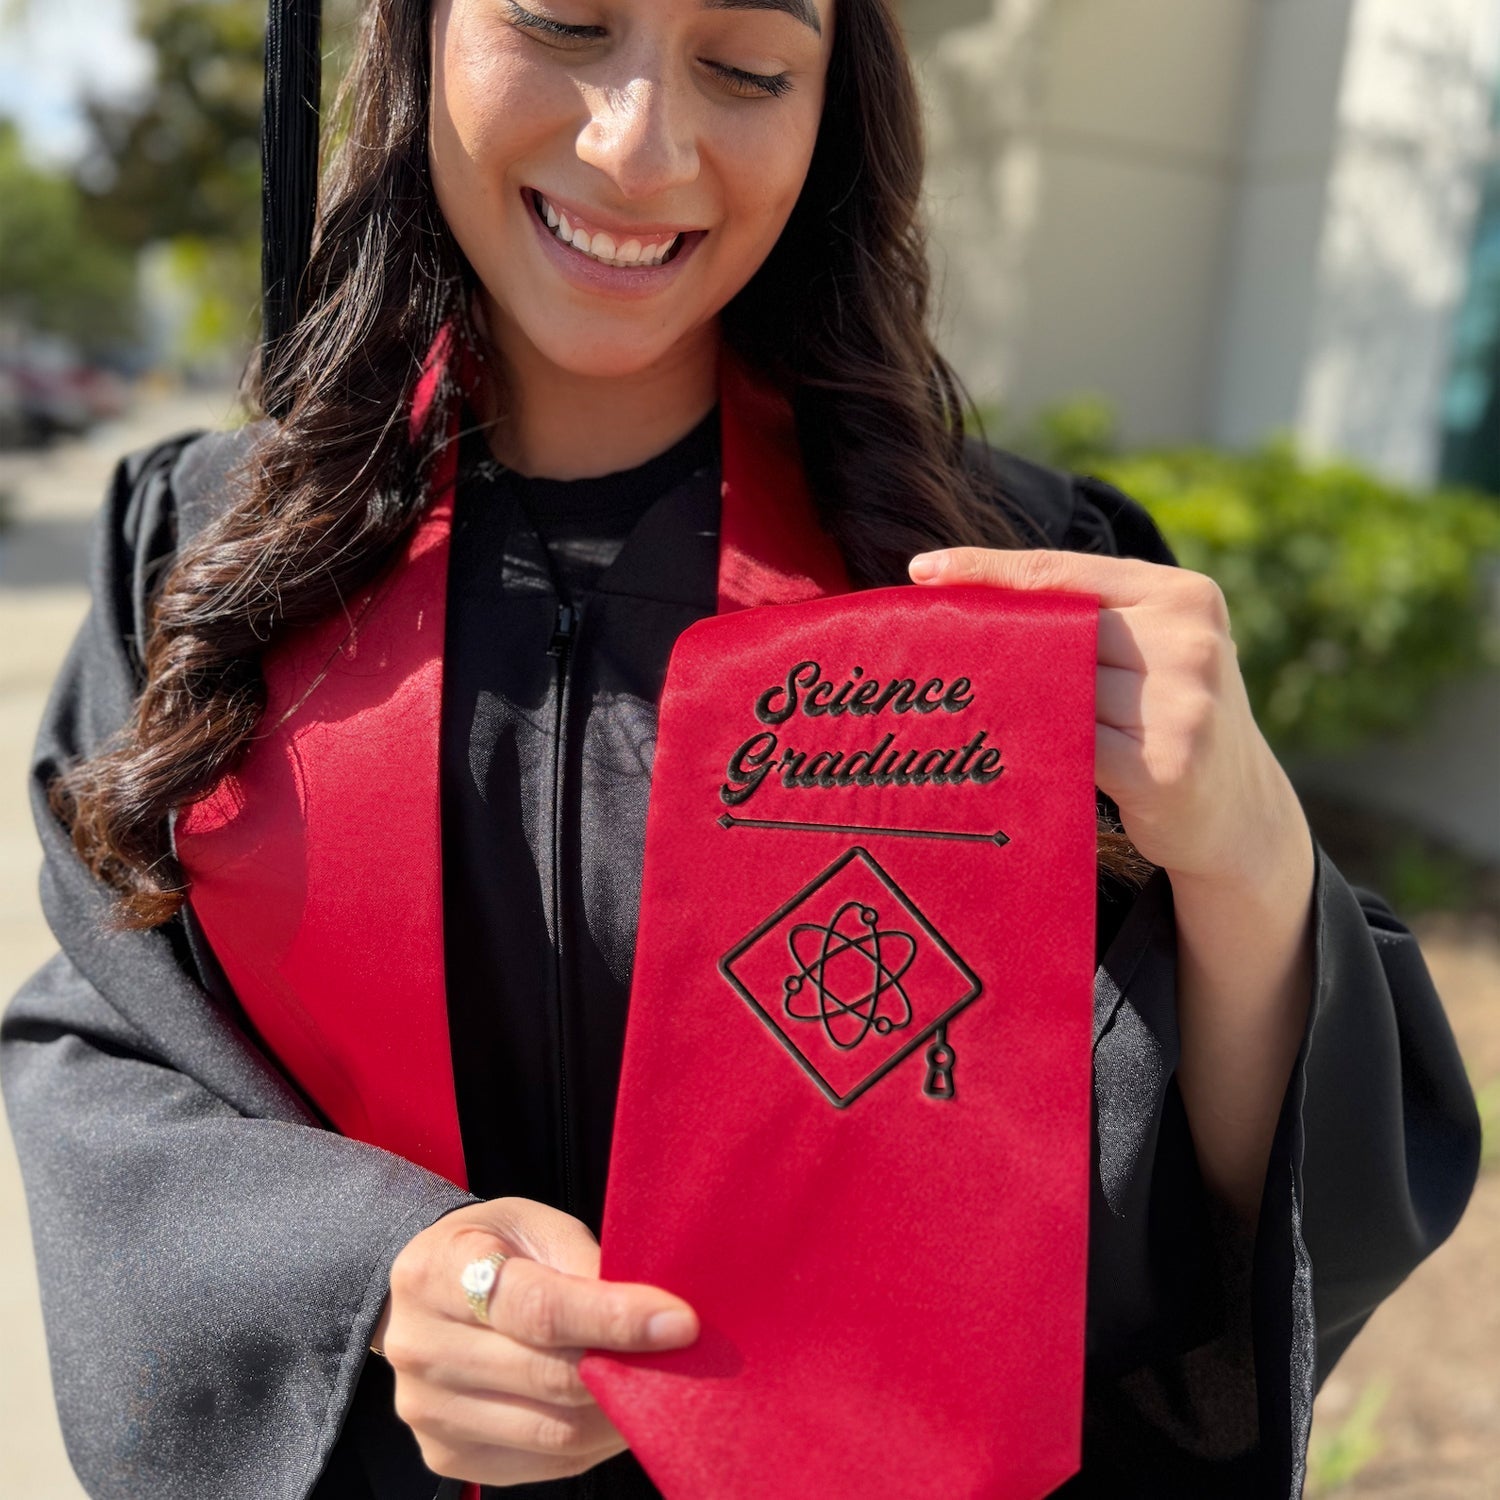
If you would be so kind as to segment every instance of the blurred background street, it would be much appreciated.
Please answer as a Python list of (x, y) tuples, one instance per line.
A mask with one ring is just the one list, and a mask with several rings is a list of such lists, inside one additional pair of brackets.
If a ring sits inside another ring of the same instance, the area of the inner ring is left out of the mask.
[[(88, 434), (40, 450), (0, 452), (0, 494), (6, 497), (5, 525), (0, 530), (0, 995), (8, 997), (54, 949), (36, 895), (38, 855), (26, 793), (30, 744), (54, 676), (87, 608), (86, 569), (89, 530), (115, 463), (123, 453), (170, 432), (221, 424), (232, 404), (226, 392), (177, 393), (141, 391), (127, 416), (106, 422)], [(6, 1500), (70, 1500), (83, 1494), (67, 1464), (52, 1404), (35, 1276), (19, 1175), (4, 1120), (0, 1114), (0, 1322), (7, 1332), (0, 1346), (0, 1495)]]
[[(921, 62), (930, 133), (929, 195), (945, 338), (991, 440), (1112, 480), (1147, 505), (1184, 563), (1223, 585), (1257, 719), (1293, 777), (1317, 834), (1350, 881), (1380, 890), (1417, 934), (1458, 1036), (1486, 1118), (1486, 1168), (1458, 1233), (1380, 1310), (1327, 1382), (1317, 1408), (1308, 1494), (1401, 1500), (1493, 1500), (1500, 1490), (1500, 498), (1500, 0), (906, 0), (902, 8)], [(36, 901), (37, 853), (26, 802), (25, 761), (49, 686), (84, 611), (88, 531), (118, 457), (166, 434), (238, 421), (233, 388), (257, 329), (259, 116), (264, 12), (254, 0), (0, 0), (0, 1004), (53, 949)], [(71, 1500), (78, 1495), (55, 1424), (19, 1173), (0, 1125), (0, 1500)], [(346, 58), (355, 0), (326, 0), (327, 87)]]

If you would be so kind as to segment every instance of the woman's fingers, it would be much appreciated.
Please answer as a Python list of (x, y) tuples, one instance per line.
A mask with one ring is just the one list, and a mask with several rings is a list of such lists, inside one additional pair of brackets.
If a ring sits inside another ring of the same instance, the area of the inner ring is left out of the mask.
[(563, 1407), (581, 1407), (594, 1404), (594, 1399), (578, 1372), (583, 1349), (539, 1349), (481, 1327), (468, 1327), (445, 1319), (422, 1325), (409, 1337), (399, 1323), (385, 1347), (386, 1358), (401, 1374), (456, 1393), (481, 1395), (512, 1394)]
[(623, 1352), (671, 1349), (692, 1343), (698, 1335), (698, 1319), (688, 1304), (657, 1287), (637, 1283), (611, 1282), (571, 1275), (532, 1260), (516, 1257), (505, 1261), (489, 1305), (489, 1326), (520, 1343), (543, 1349), (589, 1348)]
[[(546, 1264), (519, 1248), (520, 1234), (503, 1238), (487, 1226), (463, 1223), (443, 1239), (423, 1245), (423, 1254), (415, 1249), (422, 1236), (398, 1256), (389, 1275), (393, 1304), (481, 1327), (462, 1285), (463, 1268), (495, 1251), (505, 1256), (486, 1302), (487, 1326), (526, 1344), (550, 1349), (595, 1348), (623, 1351), (661, 1350), (691, 1343), (699, 1333), (696, 1317), (686, 1302), (659, 1288), (643, 1284), (601, 1281), (595, 1275), (575, 1275)], [(390, 1353), (390, 1340), (398, 1335), (399, 1321), (393, 1317), (384, 1348)]]
[(544, 1263), (517, 1248), (518, 1233), (502, 1239), (495, 1231), (467, 1225), (451, 1237), (443, 1256), (399, 1256), (391, 1272), (392, 1293), (471, 1325), (477, 1321), (460, 1282), (464, 1267), (496, 1250), (505, 1256), (487, 1301), (488, 1327), (533, 1347), (550, 1349), (595, 1348), (622, 1352), (660, 1350), (691, 1344), (698, 1335), (697, 1318), (687, 1303), (662, 1289), (645, 1284), (603, 1281), (595, 1275), (576, 1275)]
[(431, 1387), (414, 1387), (403, 1393), (398, 1384), (396, 1410), (416, 1435), (426, 1466), (436, 1474), (480, 1484), (506, 1486), (578, 1475), (626, 1449), (628, 1444), (597, 1407), (587, 1414), (509, 1398), (460, 1396)]
[(421, 1382), (396, 1391), (396, 1414), (429, 1442), (452, 1448), (507, 1448), (530, 1454), (597, 1460), (597, 1455), (626, 1446), (618, 1431), (599, 1406), (565, 1407), (514, 1395), (494, 1393), (456, 1393)]
[[(516, 1248), (520, 1242), (550, 1252), (558, 1247), (541, 1244), (552, 1225), (532, 1218), (525, 1237), (514, 1231), (501, 1240), (494, 1232), (467, 1227), (453, 1237), (445, 1263), (423, 1262), (410, 1268), (422, 1281), (416, 1289), (429, 1306), (445, 1308), (455, 1320), (476, 1322), (460, 1283), (463, 1266), (496, 1250), (506, 1255), (488, 1299), (488, 1327), (523, 1344), (545, 1349), (604, 1349), (620, 1352), (662, 1350), (690, 1344), (699, 1336), (696, 1315), (687, 1303), (660, 1288), (644, 1284), (600, 1280), (596, 1274), (574, 1275)], [(402, 1267), (399, 1260), (392, 1273), (393, 1290)]]
[(1102, 608), (1099, 613), (1097, 641), (1097, 657), (1100, 664), (1141, 673), (1146, 670), (1149, 658), (1143, 637), (1147, 632), (1144, 609), (1118, 609)]
[(1010, 550), (969, 547), (951, 549), (919, 555), (908, 565), (912, 581), (927, 586), (975, 585), (1023, 590), (1051, 590), (1095, 594), (1103, 607), (1127, 607), (1139, 603), (1162, 584), (1161, 575), (1179, 571), (1141, 560), (1045, 549)]
[(600, 1245), (588, 1227), (575, 1217), (545, 1204), (517, 1197), (507, 1197), (489, 1201), (468, 1211), (470, 1225), (482, 1225), (505, 1242), (496, 1248), (523, 1255), (559, 1270), (577, 1275), (598, 1278), (600, 1262)]
[(425, 1466), (436, 1475), (478, 1485), (504, 1487), (565, 1479), (578, 1475), (614, 1454), (609, 1451), (585, 1458), (543, 1456), (519, 1449), (476, 1445), (448, 1445), (426, 1438), (419, 1430), (414, 1429)]
[[(396, 1410), (415, 1434), (429, 1469), (445, 1476), (500, 1486), (579, 1474), (627, 1446), (577, 1374), (585, 1348), (640, 1352), (680, 1347), (698, 1337), (697, 1319), (687, 1303), (656, 1287), (598, 1280), (598, 1242), (582, 1222), (539, 1203), (512, 1197), (457, 1209), (414, 1237), (391, 1266), (389, 1312), (382, 1320), (381, 1345), (396, 1374)], [(505, 1258), (482, 1304), (466, 1292), (465, 1267), (495, 1254)]]
[(1096, 670), (1095, 714), (1097, 722), (1138, 738), (1145, 728), (1146, 712), (1145, 697), (1149, 681), (1143, 673), (1100, 665)]
[[(1017, 590), (1051, 590), (1095, 595), (1102, 611), (1144, 616), (1195, 618), (1227, 635), (1229, 631), (1228, 607), (1221, 589), (1211, 577), (1188, 569), (1139, 559), (1043, 549), (1021, 550), (957, 548), (919, 555), (910, 562), (909, 571), (913, 581), (926, 586), (976, 585)], [(1140, 618), (1129, 622), (1133, 632), (1141, 628)], [(1113, 663), (1123, 666), (1132, 664), (1123, 660)]]

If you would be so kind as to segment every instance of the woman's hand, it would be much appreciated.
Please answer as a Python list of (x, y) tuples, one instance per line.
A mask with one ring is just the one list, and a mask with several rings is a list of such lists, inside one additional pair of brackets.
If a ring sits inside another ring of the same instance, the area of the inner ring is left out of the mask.
[(911, 578), (920, 585), (965, 584), (1095, 594), (1099, 599), (1095, 783), (1116, 803), (1124, 829), (1140, 853), (1178, 880), (1237, 880), (1249, 875), (1267, 848), (1267, 835), (1302, 829), (1304, 820), (1294, 791), (1255, 722), (1238, 664), (1224, 595), (1212, 578), (1179, 567), (1065, 551), (968, 549), (923, 554), (911, 563)]
[[(541, 1203), (512, 1196), (455, 1210), (415, 1237), (399, 1254), (391, 1270), (389, 1298), (373, 1340), (396, 1372), (396, 1411), (415, 1433), (427, 1466), (441, 1476), (500, 1486), (576, 1475), (628, 1447), (580, 1379), (577, 1363), (585, 1349), (646, 1352), (690, 1345), (698, 1335), (697, 1317), (684, 1301), (652, 1286), (601, 1281), (599, 1244), (581, 1221)], [(464, 1266), (497, 1250), (508, 1255), (491, 1295), (488, 1327), (475, 1319), (459, 1282)]]
[(1178, 957), (1177, 1002), (1180, 1048), (1176, 1072), (1204, 1181), (1251, 1231), (1256, 1223), (1274, 1131), (1306, 1025), (1314, 973), (1312, 906), (1315, 866), (1312, 836), (1295, 791), (1253, 719), (1222, 592), (1211, 578), (1182, 568), (1072, 552), (957, 549), (914, 558), (910, 575), (921, 585), (971, 584), (1090, 593), (1099, 597), (1095, 782), (1116, 803), (1124, 830), (1143, 856), (1165, 869), (1171, 882)]

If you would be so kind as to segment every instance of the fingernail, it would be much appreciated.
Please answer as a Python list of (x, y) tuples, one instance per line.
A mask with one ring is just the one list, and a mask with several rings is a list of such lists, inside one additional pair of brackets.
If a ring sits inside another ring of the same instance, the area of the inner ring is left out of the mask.
[(944, 560), (941, 553), (924, 553), (913, 558), (909, 566), (910, 577), (918, 581), (935, 578), (942, 571)]
[(659, 1312), (650, 1317), (646, 1326), (647, 1335), (650, 1342), (659, 1345), (679, 1345), (690, 1341), (695, 1335), (695, 1320), (692, 1314), (679, 1310)]

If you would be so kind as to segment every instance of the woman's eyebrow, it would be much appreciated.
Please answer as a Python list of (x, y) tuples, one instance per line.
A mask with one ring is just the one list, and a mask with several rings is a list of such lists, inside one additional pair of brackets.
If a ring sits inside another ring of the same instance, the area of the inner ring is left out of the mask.
[(821, 36), (821, 22), (813, 0), (704, 0), (704, 7), (710, 9), (741, 10), (765, 10), (778, 11), (789, 15), (811, 28), (817, 35)]

